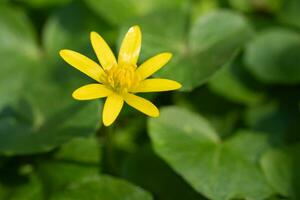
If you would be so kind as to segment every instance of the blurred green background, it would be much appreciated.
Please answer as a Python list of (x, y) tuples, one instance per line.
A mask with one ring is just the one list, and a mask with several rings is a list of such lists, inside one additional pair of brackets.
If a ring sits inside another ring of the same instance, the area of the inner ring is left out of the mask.
[[(173, 200), (236, 199), (259, 200), (300, 199), (300, 33), (300, 0), (294, 0), (76, 0), (1, 0), (0, 7), (0, 200)], [(93, 81), (66, 64), (58, 55), (59, 50), (67, 48), (80, 52), (96, 60), (89, 39), (89, 32), (96, 31), (102, 35), (117, 54), (122, 37), (129, 27), (136, 24), (141, 26), (143, 36), (142, 51), (139, 63), (160, 52), (171, 51), (174, 56), (171, 62), (156, 74), (157, 77), (171, 78), (183, 84), (183, 88), (179, 91), (147, 95), (161, 110), (161, 117), (151, 119), (126, 106), (112, 128), (104, 128), (101, 124), (102, 100), (79, 102), (72, 99), (71, 94), (78, 87)]]

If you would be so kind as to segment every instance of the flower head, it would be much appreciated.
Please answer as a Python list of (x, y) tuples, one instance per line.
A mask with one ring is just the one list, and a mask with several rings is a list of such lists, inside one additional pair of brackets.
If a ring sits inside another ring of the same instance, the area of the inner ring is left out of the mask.
[(115, 121), (123, 106), (124, 101), (131, 106), (149, 116), (154, 117), (159, 117), (159, 111), (156, 106), (149, 101), (136, 95), (136, 93), (149, 92), (157, 92), (175, 90), (180, 88), (181, 86), (178, 82), (166, 79), (148, 78), (166, 64), (171, 59), (172, 54), (167, 52), (159, 54), (149, 59), (137, 67), (137, 63), (141, 48), (141, 42), (142, 38), (139, 26), (134, 26), (129, 29), (122, 42), (117, 61), (112, 51), (102, 37), (95, 32), (91, 32), (90, 36), (92, 45), (100, 64), (97, 63), (85, 56), (72, 50), (61, 50), (60, 53), (61, 57), (69, 64), (95, 80), (97, 83), (85, 85), (74, 91), (72, 97), (78, 100), (89, 100), (107, 97), (104, 105), (103, 114), (103, 122), (105, 126), (109, 126)]

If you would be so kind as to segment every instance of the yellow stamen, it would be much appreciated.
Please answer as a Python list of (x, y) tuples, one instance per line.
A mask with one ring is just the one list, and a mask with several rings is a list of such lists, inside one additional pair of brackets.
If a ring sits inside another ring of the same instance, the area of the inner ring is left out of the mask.
[(124, 93), (128, 92), (129, 89), (133, 87), (137, 84), (139, 79), (135, 71), (136, 66), (130, 65), (126, 65), (118, 66), (120, 65), (115, 65), (106, 71), (106, 80), (103, 82), (107, 85), (112, 88), (115, 92), (120, 93)]

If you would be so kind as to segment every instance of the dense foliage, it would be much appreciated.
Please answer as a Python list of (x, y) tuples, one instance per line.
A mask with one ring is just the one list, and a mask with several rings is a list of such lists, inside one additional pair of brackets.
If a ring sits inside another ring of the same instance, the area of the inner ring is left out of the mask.
[[(300, 0), (81, 0), (2, 0), (0, 4), (0, 199), (7, 200), (120, 200), (159, 200), (244, 199), (255, 200), (300, 199), (300, 23)], [(166, 51), (173, 52), (173, 60), (154, 76), (175, 79), (184, 86), (180, 91), (143, 95), (154, 102), (160, 109), (160, 118), (149, 118), (127, 106), (112, 127), (106, 128), (101, 124), (102, 100), (86, 101), (76, 101), (70, 96), (75, 89), (92, 81), (65, 63), (59, 56), (58, 51), (65, 48), (75, 50), (97, 60), (89, 41), (89, 32), (95, 31), (102, 35), (117, 53), (121, 39), (131, 25), (140, 25), (143, 36), (141, 57), (139, 63), (156, 54)]]

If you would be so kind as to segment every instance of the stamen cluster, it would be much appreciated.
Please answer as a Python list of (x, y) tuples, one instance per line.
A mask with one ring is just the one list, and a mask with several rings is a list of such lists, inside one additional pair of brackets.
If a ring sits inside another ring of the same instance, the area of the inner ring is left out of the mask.
[(106, 71), (106, 79), (105, 83), (115, 91), (118, 93), (124, 93), (128, 92), (129, 89), (135, 86), (138, 82), (138, 77), (136, 73), (135, 72), (135, 67), (130, 65), (126, 65), (122, 66), (115, 65), (110, 68), (110, 69)]

